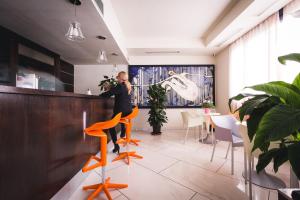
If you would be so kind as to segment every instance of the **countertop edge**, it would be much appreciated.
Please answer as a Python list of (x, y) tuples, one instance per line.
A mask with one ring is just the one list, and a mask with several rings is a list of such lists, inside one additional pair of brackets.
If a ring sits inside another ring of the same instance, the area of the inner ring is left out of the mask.
[(19, 88), (11, 86), (6, 86), (0, 85), (0, 95), (1, 93), (12, 94), (16, 94), (33, 95), (44, 96), (63, 97), (70, 97), (79, 98), (98, 99), (108, 99), (99, 96), (93, 95), (77, 94), (69, 92), (62, 92), (54, 91), (40, 90), (23, 88)]

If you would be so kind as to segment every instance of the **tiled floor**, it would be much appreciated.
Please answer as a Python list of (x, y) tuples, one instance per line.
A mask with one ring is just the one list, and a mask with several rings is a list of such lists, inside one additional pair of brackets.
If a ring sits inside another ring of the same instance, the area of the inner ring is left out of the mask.
[[(235, 175), (230, 175), (231, 165), (230, 155), (226, 160), (225, 156), (228, 144), (222, 142), (218, 142), (214, 160), (210, 163), (210, 158), (212, 151), (212, 145), (199, 143), (192, 132), (184, 145), (183, 143), (184, 131), (165, 131), (161, 136), (153, 136), (145, 132), (141, 132), (133, 133), (133, 137), (143, 141), (139, 147), (131, 146), (131, 150), (135, 149), (139, 155), (145, 156), (142, 160), (134, 159), (130, 166), (126, 165), (123, 161), (111, 162), (116, 154), (108, 153), (108, 163), (106, 176), (111, 177), (111, 182), (121, 183), (125, 183), (130, 186), (126, 189), (111, 191), (112, 199), (121, 200), (129, 199), (132, 200), (219, 200), (223, 199), (230, 200), (240, 200), (247, 199), (246, 188), (242, 176), (243, 166), (243, 150), (240, 148), (235, 151)], [(101, 182), (101, 169), (98, 169), (91, 173), (71, 197), (72, 200), (86, 199), (90, 192), (82, 191), (82, 186)], [(269, 191), (254, 186), (253, 190), (254, 199), (261, 200), (268, 199), (268, 194), (271, 200), (277, 200), (277, 195), (276, 191)], [(288, 168), (286, 168), (277, 175), (287, 182), (289, 174)], [(103, 193), (96, 199), (106, 199)], [(110, 142), (109, 149), (113, 148)]]

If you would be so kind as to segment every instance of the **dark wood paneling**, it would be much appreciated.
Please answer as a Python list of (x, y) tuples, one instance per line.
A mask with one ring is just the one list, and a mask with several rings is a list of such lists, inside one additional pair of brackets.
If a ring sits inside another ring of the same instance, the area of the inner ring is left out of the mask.
[(63, 71), (73, 75), (74, 73), (74, 66), (71, 64), (65, 61), (61, 60), (60, 64), (61, 66), (61, 71)]
[(10, 85), (12, 86), (16, 86), (16, 76), (18, 69), (18, 55), (18, 44), (16, 40), (17, 39), (11, 38), (10, 41), (10, 48), (9, 50), (10, 54), (9, 59), (9, 63)]
[(49, 199), (80, 170), (91, 154), (94, 154), (99, 151), (99, 142), (97, 138), (87, 136), (83, 140), (82, 123), (83, 110), (87, 112), (87, 125), (111, 118), (113, 104), (112, 99), (104, 99), (97, 97), (82, 95), (73, 95), (70, 93), (58, 93), (43, 91), (39, 93), (39, 91), (10, 87), (0, 86), (0, 172), (0, 199)]
[(36, 71), (40, 71), (45, 72), (52, 75), (56, 75), (55, 74), (54, 66), (47, 64), (31, 58), (30, 58), (26, 56), (20, 55), (18, 56), (19, 62), (19, 64), (27, 68), (30, 68)]
[(64, 84), (64, 91), (69, 92), (73, 92), (74, 90), (74, 86), (69, 84)]
[(9, 65), (9, 52), (8, 50), (10, 47), (9, 41), (6, 39), (5, 34), (4, 34), (0, 32), (0, 84), (9, 85), (10, 83)]
[[(4, 61), (8, 63), (8, 68), (3, 70), (9, 70), (9, 81), (0, 81), (0, 85), (5, 85), (16, 86), (16, 74), (18, 71), (19, 64), (23, 65), (28, 66), (35, 71), (45, 72), (55, 77), (55, 87), (56, 91), (62, 91), (65, 87), (65, 91), (74, 92), (73, 86), (62, 87), (62, 82), (74, 85), (72, 80), (74, 76), (74, 68), (73, 64), (67, 62), (60, 59), (60, 55), (57, 54), (17, 34), (11, 31), (0, 26), (0, 68), (4, 68), (3, 65)], [(54, 58), (54, 64), (53, 66), (31, 58), (24, 56), (18, 54), (18, 45), (21, 44), (27, 47), (50, 57)], [(61, 77), (61, 73), (65, 72), (71, 76), (69, 77)]]
[(66, 73), (65, 72), (61, 72), (61, 80), (63, 83), (67, 83), (73, 85), (74, 85), (74, 76)]
[(14, 39), (18, 42), (16, 43), (20, 43), (35, 50), (40, 52), (46, 55), (48, 55), (52, 57), (58, 56), (59, 55), (54, 52), (49, 50), (36, 43), (31, 41), (16, 33), (1, 26), (0, 27), (0, 33), (11, 39)]

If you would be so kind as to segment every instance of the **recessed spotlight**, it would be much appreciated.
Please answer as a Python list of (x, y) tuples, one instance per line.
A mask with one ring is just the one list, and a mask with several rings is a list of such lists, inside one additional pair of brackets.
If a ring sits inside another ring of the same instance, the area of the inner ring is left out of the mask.
[(106, 37), (100, 35), (98, 36), (95, 37), (101, 40), (105, 40), (106, 38)]
[(112, 56), (120, 56), (116, 53), (111, 53)]
[(68, 1), (74, 5), (78, 5), (77, 6), (81, 5), (81, 1), (79, 0), (70, 0)]

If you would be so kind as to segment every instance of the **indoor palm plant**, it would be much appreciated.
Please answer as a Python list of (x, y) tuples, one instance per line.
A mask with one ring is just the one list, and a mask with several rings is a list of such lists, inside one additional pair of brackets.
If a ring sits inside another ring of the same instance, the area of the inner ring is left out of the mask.
[(161, 127), (164, 125), (162, 124), (167, 122), (167, 118), (165, 108), (166, 108), (165, 103), (167, 98), (166, 97), (166, 90), (160, 84), (156, 84), (149, 87), (148, 92), (147, 90), (148, 96), (148, 101), (150, 108), (148, 115), (149, 113), (148, 123), (149, 121), (150, 126), (152, 126), (153, 130), (152, 135), (161, 134)]
[[(238, 110), (241, 122), (247, 114), (247, 124), (248, 134), (251, 141), (254, 140), (253, 152), (255, 149), (259, 149), (263, 152), (259, 157), (256, 168), (258, 173), (262, 170), (272, 161), (274, 170), (276, 173), (281, 165), (287, 161), (289, 161), (293, 170), (300, 180), (300, 73), (298, 73), (295, 78), (292, 84), (281, 81), (271, 82), (248, 87), (255, 90), (264, 92), (266, 94), (259, 94), (255, 95), (251, 94), (240, 94), (228, 100), (230, 106), (233, 99), (240, 100), (246, 97), (250, 97)], [(288, 55), (279, 57), (278, 59), (283, 65), (288, 60), (300, 62), (300, 54), (290, 54)], [(278, 148), (269, 148), (271, 142), (279, 143)]]

